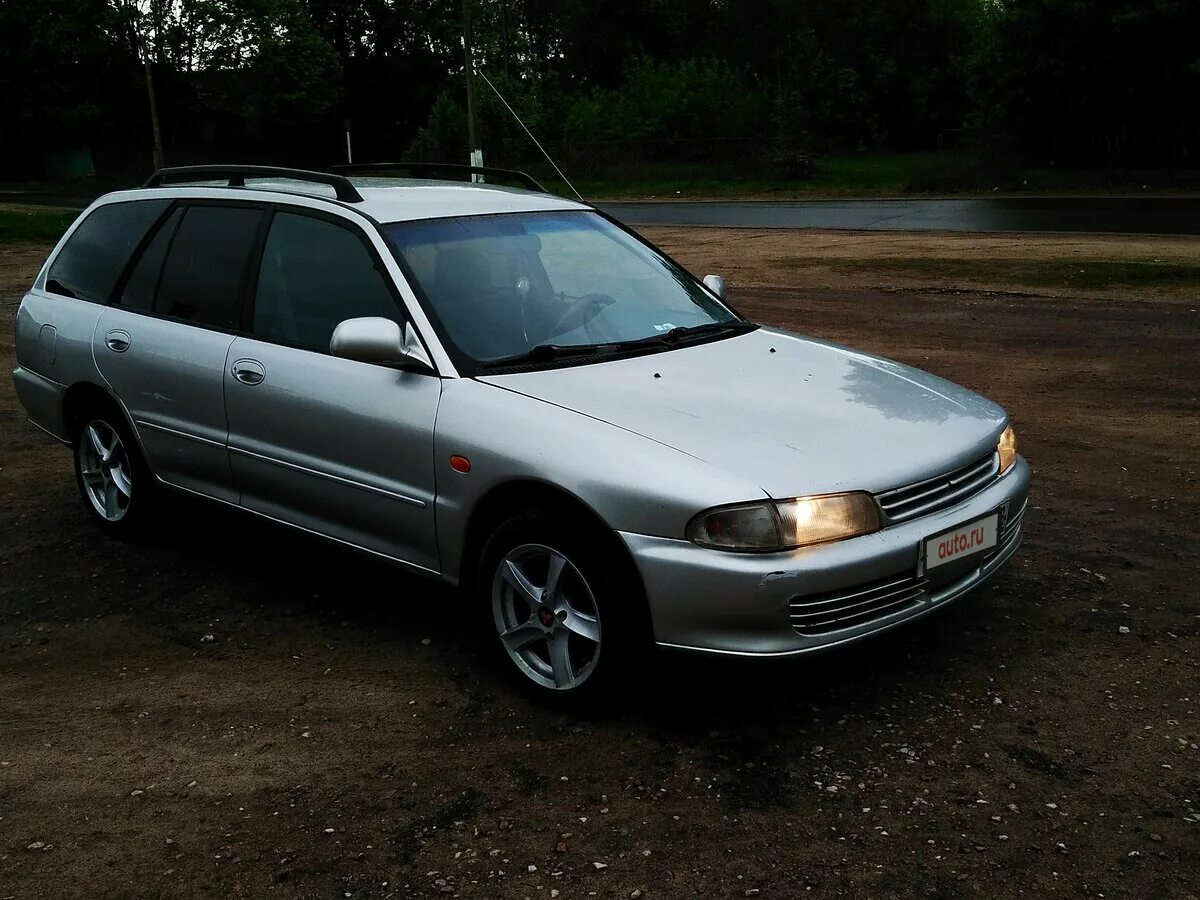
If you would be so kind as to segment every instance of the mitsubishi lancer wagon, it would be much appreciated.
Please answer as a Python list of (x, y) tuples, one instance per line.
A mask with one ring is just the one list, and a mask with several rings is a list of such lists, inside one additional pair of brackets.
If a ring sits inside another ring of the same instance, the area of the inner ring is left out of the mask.
[(83, 212), (52, 252), (17, 311), (15, 387), (31, 421), (70, 447), (83, 506), (101, 530), (116, 535), (141, 525), (165, 492), (186, 492), (300, 529), (462, 588), (502, 665), (534, 691), (553, 697), (585, 697), (629, 673), (655, 645), (751, 658), (804, 654), (874, 636), (942, 608), (994, 576), (1019, 547), (1030, 477), (1005, 410), (976, 393), (923, 371), (816, 338), (761, 326), (735, 311), (718, 276), (699, 278), (596, 208), (548, 194), (524, 175), (447, 167), (354, 175), (229, 166), (160, 170), (142, 188), (105, 195)]

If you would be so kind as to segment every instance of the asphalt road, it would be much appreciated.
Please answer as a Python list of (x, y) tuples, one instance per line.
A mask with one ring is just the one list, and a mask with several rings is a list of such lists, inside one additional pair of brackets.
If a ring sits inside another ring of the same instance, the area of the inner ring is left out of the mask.
[(696, 226), (904, 231), (933, 230), (968, 232), (1025, 231), (1168, 234), (1200, 234), (1200, 198), (983, 198), (979, 199), (904, 199), (771, 202), (615, 202), (602, 204), (603, 209), (630, 226)]
[[(601, 202), (597, 205), (630, 226), (689, 226), (906, 231), (1007, 232), (1069, 232), (1167, 234), (1183, 235), (1200, 234), (1200, 198), (1129, 198), (1030, 198), (804, 200), (800, 201), (733, 201)], [(90, 196), (0, 191), (0, 203), (81, 207), (92, 201)]]

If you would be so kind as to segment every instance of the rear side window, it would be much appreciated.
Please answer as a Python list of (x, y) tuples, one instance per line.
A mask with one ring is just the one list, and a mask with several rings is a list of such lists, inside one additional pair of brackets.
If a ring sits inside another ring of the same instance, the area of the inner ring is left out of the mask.
[(240, 288), (246, 266), (263, 213), (260, 209), (211, 206), (193, 206), (186, 210), (170, 244), (155, 298), (154, 309), (157, 313), (221, 328), (233, 328), (237, 320)]
[(357, 233), (327, 220), (281, 212), (274, 216), (264, 248), (254, 305), (252, 331), (257, 337), (327, 353), (334, 327), (344, 319), (369, 316), (385, 317), (403, 324), (402, 314), (383, 274), (376, 267), (374, 258)]
[(183, 214), (183, 209), (176, 209), (159, 228), (146, 247), (136, 264), (121, 294), (119, 305), (133, 309), (147, 311), (152, 310), (155, 291), (169, 244)]
[(94, 209), (72, 234), (55, 259), (47, 275), (46, 289), (53, 292), (98, 302), (107, 302), (131, 255), (151, 226), (170, 204), (170, 199), (154, 199), (107, 204)]

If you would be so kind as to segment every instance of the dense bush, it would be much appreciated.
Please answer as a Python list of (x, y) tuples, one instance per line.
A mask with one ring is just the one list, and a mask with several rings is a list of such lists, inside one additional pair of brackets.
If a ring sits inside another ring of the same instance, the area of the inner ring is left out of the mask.
[(443, 91), (435, 100), (425, 124), (419, 129), (406, 154), (406, 158), (412, 161), (435, 162), (458, 160), (467, 144), (468, 133), (466, 112), (457, 102), (451, 92)]
[(732, 138), (758, 135), (770, 130), (769, 104), (764, 94), (742, 74), (725, 61), (713, 59), (687, 60), (675, 66), (642, 57), (631, 63), (620, 86), (609, 89), (598, 88), (568, 101), (563, 136), (568, 141), (673, 139), (686, 138)]

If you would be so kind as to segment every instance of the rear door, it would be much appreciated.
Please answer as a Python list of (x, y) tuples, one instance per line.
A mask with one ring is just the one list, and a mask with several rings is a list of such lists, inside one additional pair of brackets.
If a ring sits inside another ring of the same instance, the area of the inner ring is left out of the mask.
[(280, 208), (270, 222), (242, 332), (231, 347), (225, 373), (230, 459), (245, 507), (432, 572), (439, 569), (434, 523), (433, 429), (440, 392), (439, 377), (332, 357), (328, 350), (333, 328), (343, 319), (382, 315), (404, 324), (403, 306), (376, 252), (364, 232), (340, 218), (298, 208)]
[(234, 503), (238, 501), (228, 461), (224, 385), (227, 355), (234, 338), (248, 265), (266, 211), (261, 207), (200, 203), (175, 206), (146, 244), (115, 301), (101, 316), (93, 342), (98, 368), (125, 405), (136, 426), (152, 470), (166, 482)]

